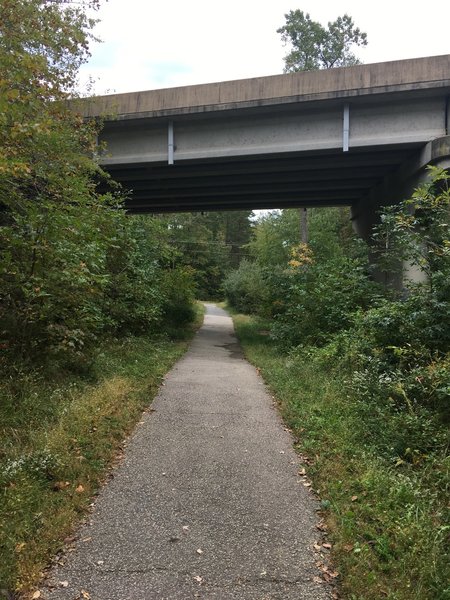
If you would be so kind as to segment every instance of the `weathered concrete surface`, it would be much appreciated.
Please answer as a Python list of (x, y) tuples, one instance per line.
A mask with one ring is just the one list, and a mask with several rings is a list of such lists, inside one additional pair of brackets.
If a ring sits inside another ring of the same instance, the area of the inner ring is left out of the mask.
[(95, 116), (113, 113), (120, 118), (131, 118), (188, 114), (248, 107), (256, 107), (289, 102), (308, 102), (322, 100), (357, 97), (374, 94), (423, 90), (450, 86), (450, 55), (444, 55), (324, 70), (278, 75), (173, 88), (110, 95), (98, 97), (84, 103), (85, 116)]
[[(189, 351), (171, 372), (153, 406), (155, 412), (147, 413), (129, 444), (124, 462), (98, 499), (91, 524), (83, 528), (75, 552), (68, 554), (66, 566), (55, 569), (50, 578), (59, 587), (42, 595), (51, 600), (75, 600), (84, 589), (92, 600), (170, 600), (197, 598), (208, 600), (323, 600), (329, 597), (329, 588), (312, 580), (317, 574), (312, 546), (317, 537), (315, 526), (315, 501), (299, 480), (297, 458), (292, 449), (292, 438), (285, 430), (260, 377), (243, 358), (232, 329), (232, 322), (225, 312), (209, 304), (205, 324), (195, 338)], [(67, 588), (57, 584), (68, 581)]]

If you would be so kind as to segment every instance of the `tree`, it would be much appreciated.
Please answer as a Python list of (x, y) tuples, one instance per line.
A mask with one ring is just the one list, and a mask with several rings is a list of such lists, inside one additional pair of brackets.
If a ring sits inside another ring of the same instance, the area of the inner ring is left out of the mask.
[(191, 299), (189, 276), (166, 265), (168, 234), (156, 223), (133, 220), (123, 212), (121, 192), (98, 193), (98, 184), (106, 175), (93, 158), (96, 147), (96, 122), (86, 121), (74, 108), (78, 68), (87, 59), (93, 21), (85, 12), (97, 6), (96, 0), (1, 0), (0, 26), (0, 369), (28, 363), (31, 367), (41, 360), (69, 366), (83, 366), (97, 342), (98, 336), (123, 330), (143, 332), (160, 324), (176, 299), (173, 290), (177, 289), (179, 298)]
[(352, 19), (347, 13), (328, 23), (328, 28), (323, 27), (320, 23), (311, 19), (309, 14), (297, 9), (285, 14), (286, 23), (276, 31), (281, 34), (283, 42), (291, 45), (292, 50), (285, 58), (285, 72), (307, 71), (355, 65), (361, 63), (351, 50), (353, 46), (367, 46), (367, 34), (355, 27)]
[[(285, 73), (307, 71), (355, 65), (361, 63), (351, 50), (352, 46), (367, 46), (367, 34), (355, 27), (352, 18), (346, 14), (329, 23), (327, 30), (318, 22), (311, 20), (309, 14), (297, 9), (285, 14), (286, 24), (276, 31), (281, 34), (283, 42), (292, 46), (292, 50), (285, 58)], [(300, 232), (302, 244), (308, 242), (308, 232), (307, 213), (306, 209), (300, 209)]]
[(176, 250), (173, 260), (173, 265), (184, 266), (189, 266), (193, 269), (199, 297), (204, 298), (216, 298), (221, 296), (221, 287), (223, 279), (227, 271), (238, 266), (244, 255), (245, 247), (250, 238), (251, 228), (249, 217), (251, 211), (228, 211), (224, 212), (190, 213), (175, 214), (165, 218), (170, 234), (172, 245)]

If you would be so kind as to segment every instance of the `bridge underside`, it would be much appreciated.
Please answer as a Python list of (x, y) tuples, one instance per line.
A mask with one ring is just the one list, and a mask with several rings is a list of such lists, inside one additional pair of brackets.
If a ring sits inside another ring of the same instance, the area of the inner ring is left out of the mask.
[(450, 116), (450, 55), (284, 75), (163, 90), (157, 90), (100, 97), (85, 106), (87, 117), (115, 114), (113, 118), (106, 119), (99, 135), (99, 159), (104, 169), (130, 193), (125, 207), (132, 213), (276, 208), (350, 205), (359, 224), (373, 222), (380, 205), (396, 202), (418, 182), (427, 163), (439, 163), (450, 154), (449, 130)]
[(280, 153), (209, 159), (184, 160), (172, 165), (162, 162), (109, 164), (104, 166), (114, 180), (122, 184), (123, 188), (130, 192), (125, 206), (130, 213), (151, 213), (195, 211), (258, 209), (323, 206), (356, 205), (383, 181), (420, 152), (423, 144), (414, 143), (367, 148), (355, 148), (343, 153), (340, 149), (324, 151)]

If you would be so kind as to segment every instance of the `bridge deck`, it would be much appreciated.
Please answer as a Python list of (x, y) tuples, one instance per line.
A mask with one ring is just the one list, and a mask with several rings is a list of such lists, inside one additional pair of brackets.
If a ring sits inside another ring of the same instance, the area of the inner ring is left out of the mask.
[(447, 87), (450, 85), (450, 54), (416, 59), (394, 61), (325, 70), (268, 76), (255, 78), (119, 94), (113, 94), (94, 98), (83, 106), (85, 115), (93, 117), (108, 114), (113, 114), (120, 119), (132, 119), (153, 117), (190, 115), (200, 113), (293, 103), (348, 98), (355, 98), (386, 93), (398, 93)]

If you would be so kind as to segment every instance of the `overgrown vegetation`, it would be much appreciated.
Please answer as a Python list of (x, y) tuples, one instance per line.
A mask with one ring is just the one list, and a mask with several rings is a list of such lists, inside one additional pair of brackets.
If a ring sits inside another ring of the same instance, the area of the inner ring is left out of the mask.
[(84, 513), (109, 464), (144, 407), (148, 405), (162, 376), (186, 345), (178, 341), (196, 317), (195, 296), (212, 297), (219, 295), (222, 279), (230, 264), (238, 265), (250, 231), (248, 212), (142, 217), (127, 215), (123, 209), (125, 196), (96, 162), (97, 123), (85, 121), (79, 112), (76, 88), (78, 68), (88, 58), (93, 20), (85, 15), (97, 7), (98, 1), (3, 0), (0, 16), (0, 435), (0, 596), (10, 597), (17, 592), (26, 593), (36, 581), (47, 560), (58, 549), (79, 514)]
[[(426, 275), (420, 283), (406, 282), (406, 288), (398, 292), (375, 284), (371, 278), (366, 249), (359, 241), (353, 240), (339, 210), (310, 211), (311, 240), (308, 246), (292, 242), (296, 215), (273, 214), (260, 227), (272, 233), (256, 236), (253, 284), (258, 287), (264, 274), (265, 297), (253, 306), (257, 317), (237, 319), (238, 330), (249, 356), (260, 368), (281, 401), (283, 413), (299, 439), (299, 447), (314, 460), (310, 470), (322, 499), (334, 544), (334, 557), (341, 571), (343, 596), (354, 599), (443, 600), (450, 597), (448, 539), (450, 529), (448, 499), (450, 486), (449, 459), (450, 335), (450, 210), (449, 175), (437, 168), (430, 169), (430, 182), (417, 189), (412, 198), (385, 210), (375, 234), (379, 266), (393, 271), (406, 262)], [(273, 241), (281, 230), (282, 262), (269, 270), (264, 256), (275, 256), (258, 250), (261, 239)], [(241, 309), (234, 297), (244, 297), (250, 284), (242, 279), (240, 293), (233, 273), (224, 286), (234, 285), (228, 301)], [(260, 329), (272, 331), (270, 337), (257, 334)], [(246, 265), (247, 280), (253, 271)], [(270, 321), (257, 324), (260, 318)]]
[(195, 282), (198, 297), (204, 299), (220, 299), (224, 296), (222, 286), (224, 278), (229, 271), (237, 267), (246, 254), (246, 245), (249, 241), (251, 233), (250, 211), (228, 211), (222, 212), (182, 213), (170, 215), (162, 218), (170, 232), (170, 241), (174, 251), (173, 265), (189, 268)]
[(0, 96), (1, 100), (0, 133), (0, 249), (0, 337), (1, 349), (0, 368), (18, 375), (17, 369), (39, 364), (60, 368), (85, 369), (92, 353), (101, 338), (126, 332), (145, 333), (161, 330), (176, 313), (181, 322), (192, 317), (194, 285), (187, 269), (172, 265), (174, 253), (167, 228), (159, 219), (130, 218), (120, 209), (123, 201), (119, 191), (103, 194), (97, 192), (97, 182), (108, 177), (91, 157), (95, 154), (96, 134), (94, 123), (85, 121), (67, 101), (74, 93), (78, 67), (86, 59), (92, 23), (85, 15), (83, 3), (65, 3), (36, 0), (8, 0), (2, 4), (0, 20)]

